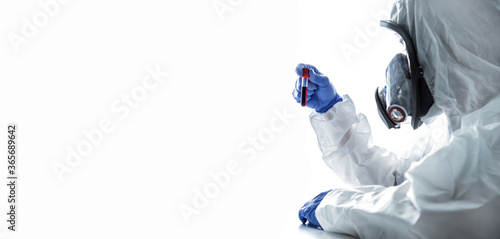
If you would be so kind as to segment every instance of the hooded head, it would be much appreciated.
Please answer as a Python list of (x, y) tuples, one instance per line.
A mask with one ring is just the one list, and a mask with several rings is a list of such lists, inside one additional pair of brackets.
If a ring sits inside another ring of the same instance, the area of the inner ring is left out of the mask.
[(448, 118), (452, 131), (460, 128), (462, 117), (484, 106), (489, 102), (500, 95), (500, 45), (498, 41), (500, 34), (500, 1), (485, 1), (459, 0), (452, 5), (445, 1), (425, 0), (396, 0), (391, 15), (391, 21), (404, 27), (412, 37), (417, 50), (419, 62), (424, 70), (424, 75), (435, 101), (434, 105), (424, 119), (425, 123), (431, 120), (437, 115), (444, 112)]

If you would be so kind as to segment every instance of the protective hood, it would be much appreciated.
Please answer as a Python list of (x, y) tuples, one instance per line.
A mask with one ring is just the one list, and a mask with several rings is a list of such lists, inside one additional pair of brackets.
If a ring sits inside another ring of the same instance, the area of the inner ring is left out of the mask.
[(435, 104), (425, 118), (431, 118), (441, 112), (446, 114), (453, 130), (460, 128), (462, 117), (484, 106), (489, 102), (500, 95), (500, 45), (498, 41), (500, 37), (500, 1), (472, 0), (441, 1), (431, 0), (396, 0), (391, 13), (391, 22), (403, 26), (410, 34), (416, 47), (419, 61), (424, 70), (424, 76), (434, 98)]

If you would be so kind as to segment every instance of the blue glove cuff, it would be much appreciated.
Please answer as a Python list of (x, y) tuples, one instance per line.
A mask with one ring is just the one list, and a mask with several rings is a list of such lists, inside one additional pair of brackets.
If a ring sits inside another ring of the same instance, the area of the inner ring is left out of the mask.
[(336, 104), (336, 103), (344, 101), (343, 100), (343, 99), (340, 95), (336, 94), (336, 95), (329, 104), (328, 104), (324, 107), (318, 110), (315, 111), (318, 113), (324, 113), (326, 112)]

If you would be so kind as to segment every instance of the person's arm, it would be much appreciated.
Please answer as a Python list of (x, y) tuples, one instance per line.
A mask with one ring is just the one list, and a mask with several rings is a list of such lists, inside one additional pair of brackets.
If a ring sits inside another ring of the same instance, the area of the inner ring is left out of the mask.
[(336, 104), (325, 113), (315, 113), (311, 114), (310, 119), (312, 125), (316, 133), (319, 145), (323, 155), (323, 159), (328, 166), (334, 170), (339, 177), (347, 183), (354, 186), (373, 185), (392, 186), (396, 184), (396, 171), (399, 167), (399, 162), (395, 154), (382, 148), (371, 145), (371, 130), (366, 117), (362, 114), (356, 114), (356, 110), (353, 101), (347, 96), (343, 96), (344, 101)]
[[(334, 189), (326, 195), (316, 208), (315, 215), (320, 226), (326, 231), (349, 234), (365, 238), (493, 238), (500, 235), (500, 226), (498, 228), (500, 204), (500, 160), (500, 125), (495, 117), (492, 124), (479, 126), (487, 120), (472, 122), (464, 122), (469, 125), (455, 133), (450, 143), (411, 166), (406, 174), (407, 180), (400, 185), (391, 187), (373, 186)], [(492, 104), (485, 112), (498, 111), (497, 104)], [(477, 115), (471, 116), (467, 120), (480, 119), (484, 112), (478, 112)]]

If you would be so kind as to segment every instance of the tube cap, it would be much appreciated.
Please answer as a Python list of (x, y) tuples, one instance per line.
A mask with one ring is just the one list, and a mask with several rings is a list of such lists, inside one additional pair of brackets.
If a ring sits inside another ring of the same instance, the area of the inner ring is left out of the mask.
[(309, 69), (307, 68), (303, 68), (303, 72), (302, 77), (305, 78), (309, 78)]

